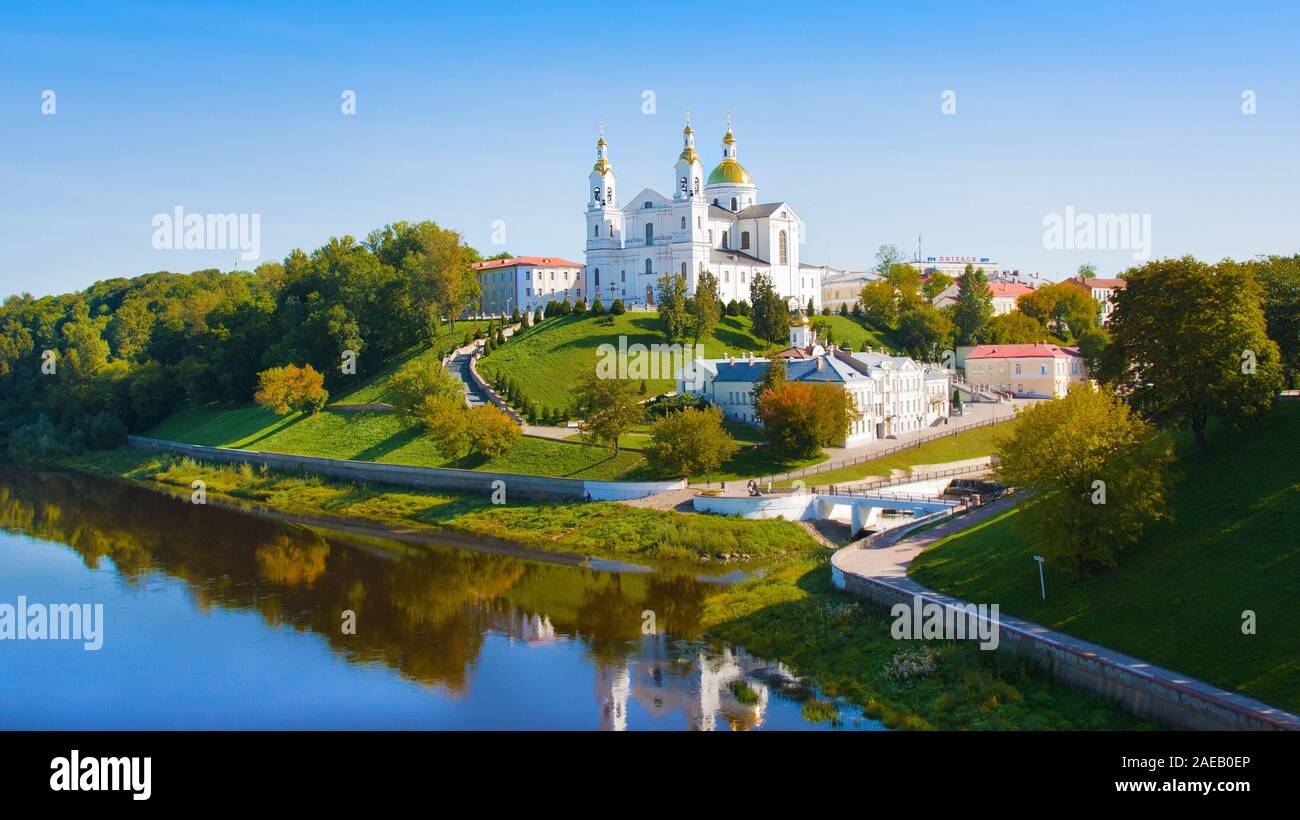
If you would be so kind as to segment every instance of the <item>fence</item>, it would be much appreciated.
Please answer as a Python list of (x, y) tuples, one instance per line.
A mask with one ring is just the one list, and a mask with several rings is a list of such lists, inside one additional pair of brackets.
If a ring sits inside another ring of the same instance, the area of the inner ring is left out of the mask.
[(936, 440), (953, 436), (968, 431), (1010, 421), (1014, 416), (1007, 416), (988, 419), (941, 432), (930, 434), (848, 460), (832, 461), (785, 473), (783, 478), (778, 474), (769, 475), (756, 479), (759, 483), (789, 481), (795, 479), (865, 463)]
[(835, 485), (838, 492), (845, 489), (848, 494), (870, 491), (881, 487), (885, 487), (944, 478), (953, 478), (965, 475), (988, 472), (994, 469), (1001, 461), (995, 456), (989, 456), (989, 464), (979, 464), (928, 472), (919, 474), (912, 473), (855, 484)]

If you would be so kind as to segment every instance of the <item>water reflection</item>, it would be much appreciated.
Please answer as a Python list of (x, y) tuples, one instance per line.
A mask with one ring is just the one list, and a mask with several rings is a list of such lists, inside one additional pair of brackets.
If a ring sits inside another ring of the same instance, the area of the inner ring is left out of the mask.
[[(741, 652), (700, 642), (700, 618), (708, 586), (689, 575), (668, 572), (617, 573), (490, 553), (341, 534), (188, 503), (126, 484), (59, 473), (37, 473), (0, 467), (0, 529), (68, 546), (87, 569), (109, 573), (131, 593), (113, 606), (165, 631), (172, 627), (190, 641), (222, 642), (211, 619), (195, 626), (183, 612), (166, 621), (154, 579), (178, 580), (198, 613), (256, 612), (266, 627), (310, 634), (327, 645), (335, 661), (357, 670), (387, 669), (421, 689), (399, 722), (395, 705), (391, 720), (401, 726), (623, 728), (672, 724), (679, 729), (760, 728), (777, 700), (761, 680), (750, 680), (741, 703), (731, 684), (763, 671), (764, 665)], [(266, 725), (255, 716), (258, 697), (273, 701), (264, 671), (253, 650), (228, 650), (222, 661), (231, 681), (203, 681), (204, 686), (252, 700), (246, 706), (186, 702), (180, 686), (169, 692), (182, 725)], [(44, 673), (13, 648), (0, 645), (0, 674), (24, 675), (33, 691), (63, 683), (58, 674), (113, 674), (100, 660), (75, 658)], [(17, 581), (18, 541), (0, 538), (0, 595), (12, 601)], [(147, 655), (165, 675), (194, 675), (168, 655), (185, 651), (154, 639)], [(89, 581), (62, 570), (51, 583), (73, 601)], [(328, 703), (303, 702), (300, 720), (333, 721)], [(360, 710), (347, 725), (388, 725), (372, 711), (386, 708), (376, 693), (368, 714)], [(649, 609), (666, 635), (642, 636), (643, 613)], [(284, 672), (287, 678), (321, 676), (295, 659)], [(86, 715), (86, 726), (121, 724), (119, 714)], [(134, 677), (120, 671), (103, 685), (128, 690)], [(173, 725), (146, 710), (132, 726)], [(346, 611), (355, 614), (356, 634), (345, 634), (341, 622)], [(363, 683), (351, 678), (339, 685), (354, 699)], [(146, 640), (137, 633), (112, 635), (106, 641)], [(594, 683), (583, 693), (574, 685), (583, 677)], [(277, 633), (265, 633), (243, 641), (259, 643)], [(15, 716), (0, 705), (0, 721)], [(293, 725), (294, 714), (284, 714), (282, 725)], [(38, 726), (40, 714), (23, 713)], [(786, 713), (781, 723), (797, 726)]]

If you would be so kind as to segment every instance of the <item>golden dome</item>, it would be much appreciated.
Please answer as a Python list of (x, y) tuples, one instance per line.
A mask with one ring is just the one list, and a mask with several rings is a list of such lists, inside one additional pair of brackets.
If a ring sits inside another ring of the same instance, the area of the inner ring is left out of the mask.
[(736, 160), (732, 158), (724, 158), (709, 174), (707, 185), (726, 184), (732, 184), (753, 185), (753, 180), (747, 170)]
[(593, 168), (593, 171), (602, 175), (612, 172), (612, 166), (604, 157), (598, 159)]
[(730, 127), (728, 129), (723, 139), (723, 144), (734, 144), (736, 141)]
[(693, 147), (688, 146), (683, 150), (679, 156), (679, 160), (690, 163), (694, 163), (700, 161), (698, 156)]

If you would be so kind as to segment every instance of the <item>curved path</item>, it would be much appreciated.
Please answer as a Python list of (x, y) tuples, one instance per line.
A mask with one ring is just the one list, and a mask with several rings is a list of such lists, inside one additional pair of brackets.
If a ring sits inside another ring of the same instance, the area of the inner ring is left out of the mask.
[[(1300, 730), (1300, 716), (1114, 650), (1022, 619), (1001, 615), (996, 619), (1003, 640), (1018, 645), (1046, 663), (1059, 678), (1117, 700), (1134, 712), (1188, 728), (1239, 728)], [(1017, 499), (1010, 496), (907, 539), (879, 539), (868, 547), (857, 542), (838, 551), (831, 557), (837, 585), (881, 605), (912, 600), (914, 595), (947, 608), (965, 607), (971, 602), (931, 589), (906, 576), (911, 559), (941, 538), (984, 521), (1012, 506)]]

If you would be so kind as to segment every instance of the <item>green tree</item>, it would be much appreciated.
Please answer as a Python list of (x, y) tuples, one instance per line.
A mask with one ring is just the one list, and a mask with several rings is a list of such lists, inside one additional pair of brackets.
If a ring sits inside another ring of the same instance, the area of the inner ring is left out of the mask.
[(1277, 343), (1285, 373), (1285, 383), (1289, 386), (1300, 385), (1300, 255), (1289, 257), (1273, 256), (1250, 264), (1264, 289), (1263, 306), (1269, 336)]
[(1046, 331), (1038, 322), (1019, 310), (1013, 311), (993, 317), (989, 324), (987, 339), (988, 344), (1029, 344), (1044, 341)]
[(517, 442), (521, 434), (519, 427), (509, 416), (494, 406), (486, 404), (465, 411), (467, 431), (472, 447), (486, 459), (494, 459), (508, 452)]
[(644, 418), (644, 409), (631, 382), (625, 379), (602, 379), (593, 371), (584, 375), (575, 391), (575, 399), (586, 412), (579, 428), (589, 441), (612, 447), (615, 453), (620, 452), (619, 438)]
[(324, 377), (309, 364), (302, 367), (290, 364), (283, 367), (270, 368), (258, 374), (258, 389), (253, 397), (256, 403), (271, 410), (278, 415), (285, 415), (293, 410), (310, 415), (322, 409), (328, 400), (328, 393), (324, 388)]
[(1037, 550), (1070, 571), (1114, 566), (1116, 551), (1137, 542), (1149, 524), (1167, 518), (1165, 498), (1170, 480), (1171, 444), (1108, 391), (1077, 383), (1062, 400), (1039, 403), (1022, 414), (1011, 435), (999, 443), (999, 477), (1008, 484), (1029, 491), (1028, 501), (1021, 505), (1015, 524), (1022, 536)]
[(897, 300), (895, 288), (884, 279), (867, 283), (859, 293), (859, 302), (863, 314), (867, 320), (879, 326), (892, 327), (896, 323), (898, 315)]
[(435, 397), (463, 403), (464, 385), (448, 372), (439, 361), (430, 357), (414, 358), (405, 363), (390, 377), (385, 398), (405, 418), (419, 418), (426, 398)]
[(699, 275), (694, 296), (688, 301), (689, 326), (696, 344), (711, 334), (721, 318), (723, 307), (719, 295), (718, 282), (715, 275), (706, 270)]
[(954, 283), (954, 278), (941, 271), (935, 270), (930, 273), (923, 286), (923, 293), (927, 300), (932, 300)]
[(923, 361), (938, 361), (943, 351), (952, 348), (954, 335), (954, 325), (944, 313), (930, 304), (922, 302), (905, 311), (900, 315), (896, 337), (902, 351), (910, 357)]
[(753, 398), (756, 399), (766, 391), (778, 388), (787, 382), (787, 365), (785, 360), (780, 358), (773, 358), (755, 385)]
[(665, 415), (654, 423), (651, 434), (651, 442), (645, 449), (646, 458), (652, 466), (664, 473), (676, 476), (708, 476), (734, 454), (738, 447), (730, 433), (724, 428), (722, 411), (717, 406), (704, 409), (687, 409)]
[(955, 327), (957, 343), (961, 345), (977, 345), (985, 342), (994, 312), (992, 293), (983, 269), (974, 269), (969, 263), (958, 281), (959, 292), (952, 316)]
[(1153, 261), (1127, 272), (1127, 287), (1120, 293), (1109, 323), (1111, 339), (1102, 356), (1100, 377), (1112, 386), (1146, 419), (1162, 426), (1185, 425), (1191, 428), (1200, 452), (1206, 452), (1205, 428), (1211, 416), (1232, 424), (1270, 409), (1283, 381), (1278, 345), (1268, 337), (1263, 307), (1263, 289), (1248, 265), (1227, 261), (1212, 266), (1189, 257)]
[(670, 343), (687, 335), (691, 320), (687, 310), (686, 285), (684, 278), (679, 274), (665, 272), (659, 280), (656, 296), (657, 307), (666, 338)]
[(441, 395), (427, 395), (422, 398), (415, 414), (438, 453), (458, 466), (474, 445), (474, 440), (470, 426), (470, 417), (462, 401)]

